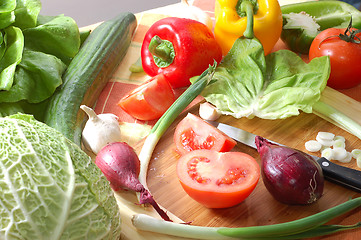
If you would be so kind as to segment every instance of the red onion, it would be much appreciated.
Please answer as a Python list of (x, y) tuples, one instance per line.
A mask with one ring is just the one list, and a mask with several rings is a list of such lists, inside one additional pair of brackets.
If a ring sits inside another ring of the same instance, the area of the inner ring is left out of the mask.
[(136, 192), (140, 192), (140, 199), (139, 203), (143, 204), (150, 203), (158, 213), (163, 219), (167, 221), (171, 221), (167, 215), (159, 206), (154, 199), (150, 193), (140, 182), (138, 178), (140, 170), (140, 162), (138, 157), (133, 148), (124, 142), (114, 142), (103, 147), (99, 152), (96, 157), (95, 163), (100, 169), (103, 173), (109, 182), (114, 191), (117, 191), (122, 189), (127, 190), (131, 190)]
[(305, 153), (291, 148), (277, 145), (272, 143), (261, 137), (257, 136), (255, 141), (262, 162), (261, 166), (261, 170), (263, 181), (267, 189), (275, 199), (283, 203), (290, 204), (310, 204), (318, 200), (322, 196), (324, 185), (324, 179), (321, 167), (319, 165), (312, 157)]

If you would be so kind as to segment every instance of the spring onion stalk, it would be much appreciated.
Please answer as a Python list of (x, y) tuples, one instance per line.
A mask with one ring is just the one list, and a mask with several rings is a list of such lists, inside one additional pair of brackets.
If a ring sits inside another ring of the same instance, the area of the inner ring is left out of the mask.
[(327, 118), (326, 120), (330, 121), (330, 120), (346, 130), (347, 131), (360, 139), (361, 139), (361, 127), (359, 124), (336, 109), (322, 101), (317, 101), (313, 106), (313, 112), (316, 114), (320, 114), (322, 118), (323, 117)]
[(183, 224), (179, 224), (171, 222), (167, 222), (160, 219), (155, 218), (145, 214), (138, 214), (133, 216), (132, 221), (133, 225), (139, 230), (150, 232), (155, 232), (165, 234), (165, 235), (181, 237), (189, 239), (207, 239), (211, 240), (213, 239), (222, 240), (226, 240), (233, 239), (235, 238), (220, 235), (216, 232), (221, 228), (213, 227), (206, 227), (198, 226)]
[[(343, 231), (355, 229), (361, 227), (361, 222), (358, 222), (358, 223), (350, 225), (323, 225), (301, 233), (284, 236), (259, 238), (250, 238), (250, 240), (288, 240), (303, 239), (316, 237), (328, 235)], [(248, 239), (244, 239), (242, 240), (246, 240)]]
[(132, 221), (133, 225), (139, 230), (155, 232), (174, 236), (198, 239), (226, 239), (237, 238), (253, 240), (258, 239), (294, 239), (308, 237), (321, 236), (333, 233), (339, 231), (361, 227), (360, 223), (351, 226), (329, 225), (322, 225), (329, 221), (349, 211), (361, 206), (361, 197), (359, 197), (348, 201), (326, 210), (304, 218), (284, 223), (270, 225), (245, 227), (239, 228), (217, 227), (202, 227), (163, 221), (143, 214), (138, 214), (133, 216)]
[(176, 100), (168, 109), (157, 122), (152, 129), (150, 133), (146, 139), (139, 155), (139, 159), (141, 163), (140, 170), (139, 179), (142, 184), (147, 188), (146, 180), (147, 176), (147, 172), (150, 160), (155, 147), (162, 136), (168, 128), (183, 110), (198, 96), (207, 85), (212, 78), (214, 71), (216, 67), (216, 61), (213, 66), (211, 66), (200, 75), (194, 83), (179, 97)]

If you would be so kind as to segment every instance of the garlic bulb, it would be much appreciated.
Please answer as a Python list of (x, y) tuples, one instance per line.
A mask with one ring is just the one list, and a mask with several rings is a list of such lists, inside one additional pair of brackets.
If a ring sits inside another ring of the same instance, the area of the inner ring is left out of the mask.
[(87, 150), (91, 151), (96, 155), (103, 147), (109, 143), (121, 141), (121, 134), (117, 116), (113, 114), (107, 113), (109, 114), (101, 114), (97, 115), (92, 109), (84, 105), (81, 105), (80, 108), (88, 115), (88, 119), (82, 132), (82, 141), (84, 146)]
[(213, 24), (212, 20), (208, 14), (206, 12), (199, 8), (195, 6), (189, 5), (188, 1), (186, 0), (181, 0), (181, 9), (179, 9), (175, 15), (175, 17), (180, 17), (192, 19), (200, 22), (204, 24), (212, 31), (213, 29)]

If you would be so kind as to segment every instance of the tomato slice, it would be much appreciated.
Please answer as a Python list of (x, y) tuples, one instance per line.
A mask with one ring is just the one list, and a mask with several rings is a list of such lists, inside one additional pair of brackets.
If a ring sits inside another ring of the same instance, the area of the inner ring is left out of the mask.
[(121, 99), (118, 104), (123, 110), (135, 118), (141, 120), (153, 120), (159, 118), (171, 105), (175, 100), (175, 96), (173, 90), (171, 86), (165, 78), (163, 73), (152, 78), (132, 91)]
[(209, 124), (201, 118), (189, 113), (185, 118), (180, 121), (176, 128), (174, 136), (174, 140), (178, 153), (182, 155), (190, 151), (201, 149), (207, 149), (222, 152), (230, 151), (236, 144), (236, 141), (226, 135), (216, 128)]
[(240, 203), (246, 199), (252, 192), (255, 188), (260, 178), (260, 167), (254, 158), (247, 154), (240, 152), (219, 152), (211, 150), (195, 150), (184, 155), (178, 160), (177, 167), (177, 174), (182, 187), (189, 196), (201, 204), (209, 208), (224, 208), (231, 207)]

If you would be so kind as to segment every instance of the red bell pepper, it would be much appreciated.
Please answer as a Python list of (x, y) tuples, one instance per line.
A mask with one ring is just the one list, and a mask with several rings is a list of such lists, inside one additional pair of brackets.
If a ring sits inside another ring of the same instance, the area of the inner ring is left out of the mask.
[(213, 34), (206, 25), (197, 21), (190, 19), (173, 17), (169, 17), (160, 20), (153, 24), (147, 32), (143, 41), (141, 52), (142, 65), (145, 72), (150, 76), (155, 76), (162, 73), (173, 88), (184, 87), (190, 85), (189, 78), (199, 75), (211, 64), (215, 61), (220, 62), (222, 58), (222, 51)]

